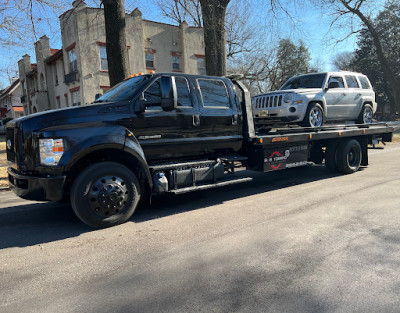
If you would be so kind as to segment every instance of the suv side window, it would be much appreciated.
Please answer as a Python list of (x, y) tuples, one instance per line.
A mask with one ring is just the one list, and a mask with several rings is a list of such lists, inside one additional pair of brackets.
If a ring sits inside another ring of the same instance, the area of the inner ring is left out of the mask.
[(347, 75), (345, 76), (348, 88), (360, 88), (356, 78), (355, 76)]
[(190, 91), (187, 79), (183, 77), (175, 77), (175, 81), (177, 93), (177, 101), (178, 107), (193, 107), (192, 101), (191, 100)]
[(366, 77), (362, 76), (358, 76), (358, 78), (361, 84), (362, 89), (371, 89), (371, 87)]
[(158, 79), (152, 83), (146, 90), (144, 93), (144, 100), (145, 98), (147, 104), (160, 104), (159, 106), (154, 106), (146, 107), (146, 112), (149, 111), (157, 111), (162, 110), (161, 106), (161, 93), (160, 80)]
[(338, 82), (339, 86), (338, 88), (345, 88), (343, 78), (339, 76), (331, 76), (329, 80), (328, 85), (332, 82)]
[(225, 84), (222, 80), (214, 79), (198, 79), (198, 83), (200, 88), (203, 104), (204, 107), (221, 108), (229, 108), (230, 106), (229, 96)]

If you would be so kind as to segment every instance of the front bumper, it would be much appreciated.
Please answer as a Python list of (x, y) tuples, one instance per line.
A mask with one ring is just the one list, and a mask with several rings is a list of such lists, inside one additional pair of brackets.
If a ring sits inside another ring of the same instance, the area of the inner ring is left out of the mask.
[(13, 169), (10, 166), (7, 171), (8, 171), (8, 177), (10, 188), (16, 195), (24, 199), (30, 200), (41, 201), (58, 201), (63, 199), (64, 193), (64, 187), (66, 179), (66, 176), (53, 176), (43, 177), (27, 175), (23, 175), (18, 173)]
[(265, 121), (288, 123), (294, 123), (303, 121), (306, 106), (302, 104), (298, 105), (284, 105), (280, 107), (271, 107), (256, 109), (253, 108), (253, 116), (258, 122)]

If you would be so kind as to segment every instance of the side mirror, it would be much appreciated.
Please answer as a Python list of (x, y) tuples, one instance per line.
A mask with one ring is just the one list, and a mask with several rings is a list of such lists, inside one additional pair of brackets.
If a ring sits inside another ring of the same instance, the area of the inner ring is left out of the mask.
[(340, 86), (339, 87), (339, 82), (335, 81), (333, 81), (329, 83), (328, 88), (328, 89), (335, 88), (339, 88)]
[(161, 96), (161, 105), (163, 110), (166, 111), (171, 111), (177, 108), (177, 94), (175, 85), (174, 81), (174, 77), (170, 76), (163, 76), (160, 78)]
[(143, 113), (146, 109), (146, 101), (144, 97), (144, 93), (142, 93), (140, 99), (137, 100), (135, 104), (135, 113)]

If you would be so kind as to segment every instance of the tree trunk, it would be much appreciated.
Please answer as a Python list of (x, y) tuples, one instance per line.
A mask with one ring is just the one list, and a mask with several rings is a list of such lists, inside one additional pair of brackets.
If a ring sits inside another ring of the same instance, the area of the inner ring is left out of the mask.
[(203, 22), (204, 28), (205, 54), (206, 71), (207, 75), (220, 76), (226, 75), (226, 46), (225, 27), (224, 29), (226, 9), (230, 1), (231, 0), (200, 0), (202, 9)]
[(103, 0), (105, 20), (106, 36), (106, 48), (109, 73), (110, 85), (112, 87), (129, 76), (129, 69), (127, 49), (126, 38), (126, 26), (125, 17), (124, 0)]

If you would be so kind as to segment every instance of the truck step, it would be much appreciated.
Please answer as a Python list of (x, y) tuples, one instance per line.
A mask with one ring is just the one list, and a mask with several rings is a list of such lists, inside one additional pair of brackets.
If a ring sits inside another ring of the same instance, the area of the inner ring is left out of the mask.
[(202, 185), (188, 187), (174, 190), (170, 190), (169, 192), (177, 195), (199, 190), (204, 190), (216, 187), (220, 187), (241, 183), (252, 181), (253, 179), (252, 177), (248, 177), (236, 178), (223, 180), (217, 183), (206, 184)]
[(232, 155), (228, 156), (223, 156), (218, 158), (223, 162), (230, 162), (241, 161), (245, 161), (249, 158), (248, 157), (237, 155)]

